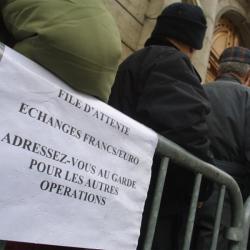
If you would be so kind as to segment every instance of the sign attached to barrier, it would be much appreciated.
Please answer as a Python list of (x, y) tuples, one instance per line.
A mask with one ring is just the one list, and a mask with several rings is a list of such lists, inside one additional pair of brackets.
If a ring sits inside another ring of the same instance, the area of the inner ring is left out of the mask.
[(5, 47), (3, 56), (0, 62), (0, 168), (0, 239), (5, 240), (97, 249), (116, 250), (135, 250), (138, 240), (143, 209), (148, 189), (151, 173), (152, 158), (157, 144), (157, 137), (154, 132), (98, 100), (89, 96), (77, 93), (44, 69), (9, 48)]

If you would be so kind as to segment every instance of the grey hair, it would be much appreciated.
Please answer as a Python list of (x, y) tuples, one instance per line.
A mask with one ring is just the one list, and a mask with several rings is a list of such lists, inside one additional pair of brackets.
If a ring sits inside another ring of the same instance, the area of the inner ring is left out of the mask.
[(246, 75), (250, 70), (250, 65), (245, 63), (237, 62), (224, 62), (219, 65), (219, 74), (230, 73), (234, 73), (241, 77), (247, 76)]

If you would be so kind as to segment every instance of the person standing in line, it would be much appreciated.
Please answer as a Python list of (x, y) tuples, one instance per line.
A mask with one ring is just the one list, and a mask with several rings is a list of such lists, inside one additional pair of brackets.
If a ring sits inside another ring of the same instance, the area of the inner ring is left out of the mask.
[(0, 37), (1, 41), (15, 50), (44, 67), (61, 79), (71, 87), (79, 92), (93, 96), (107, 103), (118, 66), (121, 55), (121, 41), (119, 31), (114, 19), (107, 9), (103, 0), (93, 0), (89, 1), (77, 0), (10, 0), (0, 1)]
[[(145, 43), (145, 47), (129, 56), (119, 67), (111, 93), (109, 104), (127, 115), (151, 128), (160, 134), (180, 145), (193, 154), (208, 162), (213, 161), (209, 149), (208, 130), (206, 122), (206, 117), (210, 110), (210, 106), (201, 84), (201, 79), (190, 60), (196, 50), (201, 49), (206, 30), (206, 19), (201, 8), (190, 4), (180, 3), (175, 3), (166, 7), (157, 19), (156, 25), (150, 37)], [(167, 176), (152, 250), (176, 250), (181, 248), (182, 241), (179, 237), (185, 223), (193, 182), (193, 175), (179, 166), (171, 164)], [(151, 192), (159, 164), (159, 157), (155, 156), (150, 187), (143, 218), (147, 217), (152, 196)], [(209, 182), (204, 181), (202, 187), (200, 198), (202, 200), (206, 199), (210, 190)], [(137, 250), (141, 248), (145, 223), (143, 219), (141, 237)]]
[[(54, 74), (78, 92), (93, 96), (104, 102), (107, 102), (114, 80), (121, 54), (121, 43), (119, 31), (114, 19), (107, 9), (103, 0), (5, 0), (0, 2), (0, 41), (32, 60), (44, 67)], [(5, 250), (72, 250), (76, 248), (26, 243), (22, 242), (6, 241)]]
[[(217, 79), (215, 81), (205, 85), (204, 87), (212, 106), (212, 110), (207, 119), (209, 130), (209, 135), (211, 142), (211, 150), (215, 158), (215, 165), (222, 170), (234, 177), (240, 187), (244, 201), (250, 194), (250, 189), (249, 185), (250, 175), (250, 90), (249, 86), (250, 78), (250, 49), (239, 47), (232, 47), (224, 50), (219, 61), (219, 71)], [(201, 209), (198, 210), (198, 218), (195, 233), (194, 249), (201, 250), (206, 250), (210, 248), (217, 200), (217, 196), (219, 192), (219, 188), (215, 186), (213, 194), (211, 196)], [(223, 236), (230, 222), (230, 202), (228, 194), (226, 194), (225, 200), (221, 227), (219, 236), (217, 249), (222, 250), (228, 249), (228, 241)]]

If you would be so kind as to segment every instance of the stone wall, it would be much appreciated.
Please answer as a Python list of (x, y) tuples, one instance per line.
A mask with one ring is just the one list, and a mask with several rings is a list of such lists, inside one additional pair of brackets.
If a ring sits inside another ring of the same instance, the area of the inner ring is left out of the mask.
[[(164, 7), (174, 2), (180, 2), (182, 1), (170, 0), (104, 0), (107, 7), (115, 19), (119, 28), (121, 36), (123, 48), (123, 53), (121, 61), (123, 60), (130, 54), (143, 46), (145, 41), (149, 36), (156, 22), (156, 18), (160, 13)], [(196, 57), (193, 59), (194, 63), (197, 67), (202, 76), (206, 76), (205, 75), (210, 48), (210, 42), (213, 30), (214, 21), (215, 17), (215, 12), (217, 0), (212, 0), (213, 4), (204, 4), (204, 7), (207, 8), (206, 14), (208, 18), (208, 22), (209, 26), (208, 33), (205, 40), (205, 47), (204, 51), (198, 52)], [(198, 2), (206, 2), (206, 0), (202, 1), (201, 0)]]
[[(107, 7), (115, 19), (119, 28), (121, 36), (123, 48), (123, 52), (122, 59), (126, 58), (129, 54), (136, 50), (137, 50), (142, 30), (144, 24), (145, 16), (148, 6), (149, 0), (104, 0)], [(159, 1), (155, 0), (153, 1)]]

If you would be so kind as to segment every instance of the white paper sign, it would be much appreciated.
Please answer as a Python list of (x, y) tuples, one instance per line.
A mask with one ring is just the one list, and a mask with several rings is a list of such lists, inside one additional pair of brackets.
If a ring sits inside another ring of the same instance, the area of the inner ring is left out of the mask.
[(138, 123), (98, 100), (89, 96), (77, 93), (41, 67), (7, 47), (6, 46), (0, 64), (0, 191), (0, 239), (56, 245), (109, 250), (136, 250), (140, 229), (142, 214), (150, 180), (152, 159), (157, 143), (157, 136), (153, 131)]

